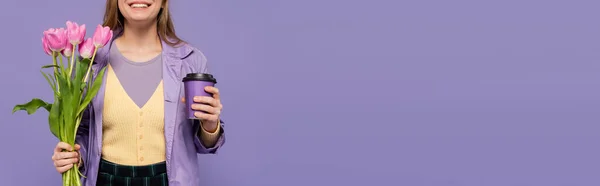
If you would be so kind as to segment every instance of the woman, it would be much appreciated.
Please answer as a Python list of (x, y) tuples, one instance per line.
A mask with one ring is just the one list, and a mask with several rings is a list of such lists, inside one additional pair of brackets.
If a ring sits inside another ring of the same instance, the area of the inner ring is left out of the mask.
[(114, 35), (113, 40), (106, 47), (99, 49), (93, 68), (96, 75), (101, 67), (106, 67), (105, 77), (96, 77), (104, 80), (100, 90), (85, 113), (85, 118), (79, 126), (75, 148), (60, 141), (56, 147), (52, 158), (57, 171), (63, 173), (77, 163), (85, 176), (82, 180), (83, 185), (152, 185), (191, 186), (202, 185), (198, 177), (201, 173), (198, 166), (197, 153), (214, 153), (224, 142), (224, 135), (219, 116), (222, 108), (218, 88), (207, 86), (206, 91), (213, 94), (213, 97), (196, 96), (192, 108), (198, 111), (194, 114), (199, 120), (186, 120), (182, 78), (188, 73), (207, 73), (206, 59), (201, 52), (185, 43), (176, 36), (169, 12), (168, 0), (107, 0), (104, 21), (104, 25), (113, 29)]

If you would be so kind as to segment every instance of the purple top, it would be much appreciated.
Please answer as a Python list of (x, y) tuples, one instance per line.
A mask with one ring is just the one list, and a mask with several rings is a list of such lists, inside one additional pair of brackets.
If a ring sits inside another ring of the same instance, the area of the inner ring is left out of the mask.
[(113, 42), (109, 52), (108, 61), (119, 81), (130, 98), (136, 103), (138, 107), (142, 108), (155, 91), (157, 87), (162, 79), (162, 54), (159, 55), (148, 61), (142, 62), (135, 62), (128, 59), (120, 52), (116, 45), (116, 42)]

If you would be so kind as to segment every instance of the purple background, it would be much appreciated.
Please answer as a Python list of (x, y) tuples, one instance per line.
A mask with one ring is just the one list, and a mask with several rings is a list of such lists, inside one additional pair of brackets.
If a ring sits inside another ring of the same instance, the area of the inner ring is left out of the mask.
[[(298, 1), (266, 0), (173, 0), (172, 6), (178, 34), (205, 52), (221, 89), (227, 126), (228, 142), (218, 155), (202, 155), (203, 178), (208, 185), (230, 186), (379, 185), (427, 186), (600, 186), (599, 113), (600, 44), (599, 3), (593, 0), (505, 0), (492, 2), (475, 0), (442, 1), (344, 0), (306, 0)], [(51, 1), (4, 0), (0, 13), (3, 22), (0, 77), (4, 91), (1, 97), (0, 128), (0, 179), (3, 185), (60, 185), (60, 176), (54, 171), (50, 158), (56, 141), (48, 130), (45, 111), (30, 117), (23, 112), (10, 115), (12, 106), (34, 97), (51, 98), (50, 90), (38, 69), (52, 60), (43, 54), (40, 42), (41, 34), (46, 28), (62, 26), (68, 18), (92, 27), (101, 22), (104, 1), (59, 1), (69, 4), (56, 4)]]

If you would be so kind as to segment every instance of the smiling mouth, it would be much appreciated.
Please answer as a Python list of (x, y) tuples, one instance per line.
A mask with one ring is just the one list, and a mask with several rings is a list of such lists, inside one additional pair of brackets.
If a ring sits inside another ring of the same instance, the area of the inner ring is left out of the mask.
[(133, 3), (129, 5), (130, 7), (135, 8), (149, 8), (147, 7), (151, 6), (151, 4), (143, 3)]

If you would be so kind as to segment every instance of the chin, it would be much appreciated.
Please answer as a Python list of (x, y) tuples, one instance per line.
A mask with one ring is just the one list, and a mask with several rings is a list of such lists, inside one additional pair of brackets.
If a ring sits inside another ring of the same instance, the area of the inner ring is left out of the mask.
[(140, 16), (132, 15), (134, 16), (126, 17), (126, 19), (130, 22), (137, 23), (135, 22), (143, 23), (154, 20), (156, 20), (156, 16), (144, 15), (138, 15)]
[(124, 7), (125, 11), (124, 17), (130, 21), (135, 22), (146, 22), (150, 20), (156, 19), (157, 14), (160, 10), (160, 6), (149, 1), (130, 1), (132, 2), (128, 2), (125, 8)]

